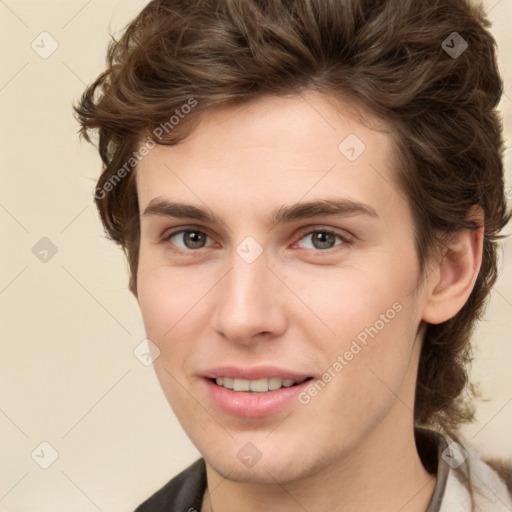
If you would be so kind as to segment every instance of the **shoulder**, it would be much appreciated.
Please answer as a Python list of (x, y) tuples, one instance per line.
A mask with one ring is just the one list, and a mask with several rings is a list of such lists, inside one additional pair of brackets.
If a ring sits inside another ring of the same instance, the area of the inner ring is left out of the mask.
[(512, 496), (512, 460), (508, 460), (497, 458), (491, 458), (483, 457), (483, 461), (487, 464), (496, 472), (506, 485), (509, 492)]
[(200, 511), (202, 502), (203, 494), (206, 487), (206, 472), (204, 460), (202, 457), (173, 478), (138, 507), (134, 512), (196, 512)]
[[(432, 502), (427, 512), (468, 512), (475, 510), (482, 512), (510, 512), (512, 508), (512, 461), (508, 460), (493, 459), (482, 457), (470, 444), (461, 439), (462, 446), (449, 437), (438, 432), (421, 429), (422, 436), (430, 439), (437, 447), (437, 480)], [(473, 501), (468, 487), (469, 479), (473, 492)], [(472, 500), (476, 507), (472, 507)]]
[(482, 458), (480, 454), (471, 446), (465, 445), (463, 453), (468, 457), (460, 466), (450, 468), (447, 485), (446, 510), (452, 512), (470, 510), (471, 499), (466, 484), (466, 478), (469, 473), (473, 492), (473, 498), (477, 511), (488, 512), (510, 512), (512, 508), (512, 492), (508, 487), (506, 482), (498, 472)]

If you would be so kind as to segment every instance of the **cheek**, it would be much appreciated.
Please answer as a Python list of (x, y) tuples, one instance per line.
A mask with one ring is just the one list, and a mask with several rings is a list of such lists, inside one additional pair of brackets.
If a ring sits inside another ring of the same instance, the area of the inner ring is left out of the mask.
[[(400, 315), (400, 310), (410, 303), (411, 292), (414, 284), (414, 269), (403, 267), (394, 269), (391, 261), (385, 261), (383, 257), (378, 264), (368, 265), (368, 270), (324, 268), (309, 274), (298, 272), (288, 274), (286, 281), (292, 283), (297, 296), (310, 311), (306, 312), (304, 306), (296, 300), (297, 308), (301, 310), (301, 314), (296, 316), (297, 321), (312, 328), (315, 326), (325, 332), (327, 338), (323, 337), (324, 342), (329, 339), (336, 343), (350, 340), (359, 337), (363, 342), (371, 333), (389, 331), (390, 324), (397, 324), (396, 320)], [(330, 333), (321, 325), (320, 321), (329, 329)]]
[(144, 261), (139, 267), (138, 280), (138, 300), (143, 320), (146, 335), (159, 349), (159, 355), (153, 362), (154, 370), (167, 399), (173, 410), (179, 401), (180, 391), (177, 381), (183, 381), (180, 368), (185, 357), (184, 348), (186, 344), (179, 344), (180, 334), (179, 330), (183, 324), (179, 321), (186, 313), (184, 307), (186, 291), (166, 276), (162, 269), (148, 269)]
[(173, 326), (173, 318), (169, 316), (169, 313), (175, 310), (174, 306), (176, 302), (176, 298), (169, 292), (169, 288), (155, 271), (147, 271), (140, 267), (138, 277), (138, 300), (145, 327), (147, 336), (155, 341), (160, 340), (164, 332)]
[[(418, 318), (417, 298), (412, 292), (416, 282), (415, 258), (411, 256), (408, 264), (403, 261), (398, 264), (384, 258), (369, 271), (347, 270), (330, 271), (324, 275), (317, 274), (313, 281), (304, 277), (295, 276), (305, 302), (316, 317), (309, 313), (299, 321), (308, 333), (307, 337), (316, 353), (322, 353), (322, 370), (336, 374), (332, 390), (336, 389), (336, 396), (356, 398), (350, 405), (356, 408), (368, 407), (381, 401), (394, 398), (391, 390), (398, 390), (408, 369), (415, 337)], [(319, 323), (318, 318), (330, 328), (330, 333)], [(333, 396), (332, 403), (339, 403)]]
[(216, 282), (211, 272), (200, 272), (194, 271), (189, 268), (173, 268), (163, 265), (150, 266), (146, 261), (142, 261), (138, 276), (138, 299), (147, 338), (157, 345), (160, 351), (160, 356), (154, 362), (155, 371), (160, 374), (164, 368), (173, 373), (185, 373), (185, 362), (199, 350), (200, 334), (205, 327), (206, 319), (211, 318), (211, 305), (207, 299), (208, 293)]
[(150, 333), (157, 339), (161, 340), (169, 336), (179, 321), (199, 302), (202, 295), (204, 295), (206, 286), (204, 280), (199, 279), (199, 275), (186, 269), (174, 269), (157, 261), (152, 261), (142, 253), (139, 265), (137, 280), (138, 292), (138, 300), (148, 337)]

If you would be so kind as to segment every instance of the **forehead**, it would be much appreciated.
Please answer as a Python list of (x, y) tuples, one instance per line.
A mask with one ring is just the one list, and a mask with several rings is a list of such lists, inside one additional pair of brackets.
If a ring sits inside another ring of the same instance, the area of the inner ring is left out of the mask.
[(244, 105), (215, 108), (204, 112), (193, 132), (176, 146), (156, 146), (139, 164), (136, 175), (140, 209), (144, 210), (152, 199), (158, 197), (186, 201), (192, 204), (235, 210), (270, 210), (286, 204), (336, 195), (367, 203), (373, 203), (375, 208), (391, 209), (399, 200), (398, 188), (394, 180), (394, 149), (391, 135), (385, 124), (368, 115), (361, 119), (360, 112), (352, 104), (314, 93), (293, 96), (264, 98)]

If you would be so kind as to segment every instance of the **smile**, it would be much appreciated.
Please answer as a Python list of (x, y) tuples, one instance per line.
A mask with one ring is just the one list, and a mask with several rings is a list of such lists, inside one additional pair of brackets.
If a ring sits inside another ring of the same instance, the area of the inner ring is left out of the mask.
[(278, 390), (282, 388), (288, 388), (300, 384), (309, 378), (305, 378), (298, 381), (286, 378), (275, 377), (252, 380), (238, 378), (218, 377), (213, 379), (217, 385), (236, 392), (244, 392), (261, 393)]

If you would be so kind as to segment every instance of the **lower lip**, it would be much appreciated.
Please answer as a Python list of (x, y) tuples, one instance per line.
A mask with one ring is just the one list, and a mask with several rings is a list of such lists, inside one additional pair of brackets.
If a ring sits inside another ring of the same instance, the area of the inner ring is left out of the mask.
[(249, 418), (253, 418), (267, 416), (277, 412), (297, 399), (297, 395), (302, 391), (310, 384), (310, 379), (302, 383), (288, 388), (283, 387), (277, 390), (259, 393), (240, 392), (231, 390), (220, 386), (208, 379), (205, 379), (208, 392), (211, 398), (221, 411), (230, 415)]

